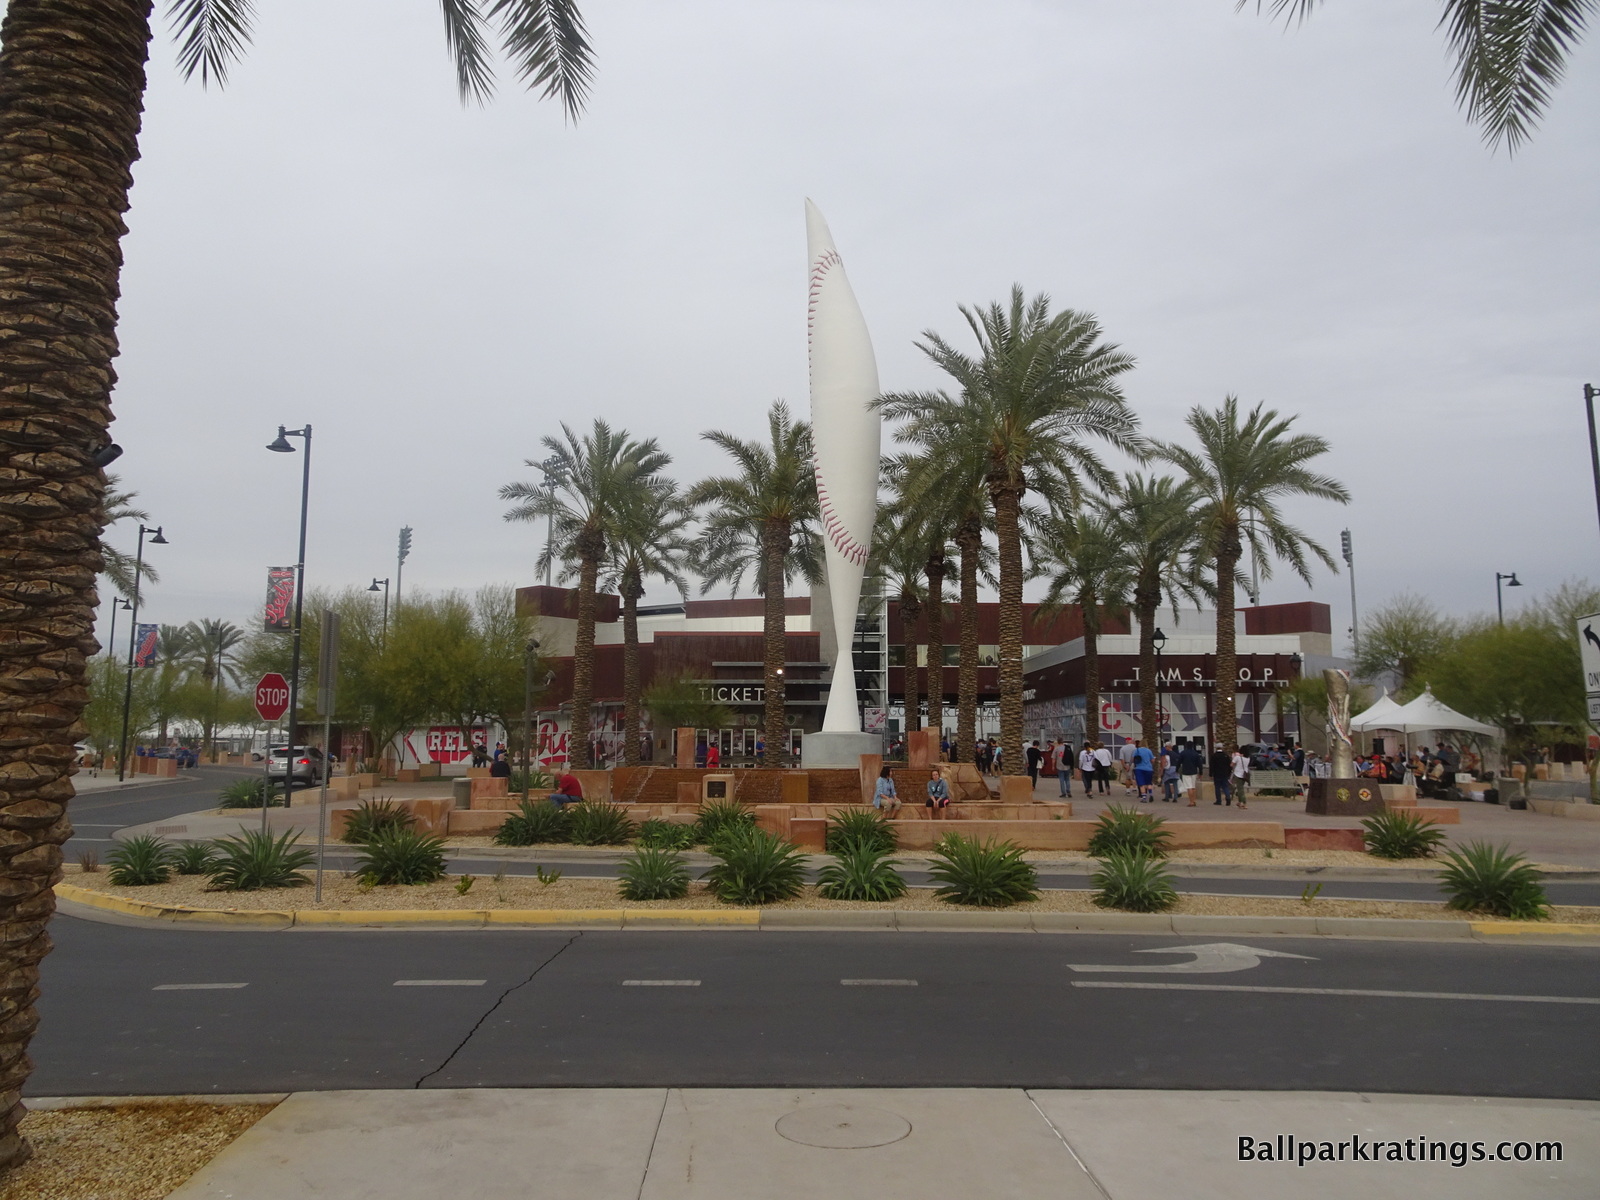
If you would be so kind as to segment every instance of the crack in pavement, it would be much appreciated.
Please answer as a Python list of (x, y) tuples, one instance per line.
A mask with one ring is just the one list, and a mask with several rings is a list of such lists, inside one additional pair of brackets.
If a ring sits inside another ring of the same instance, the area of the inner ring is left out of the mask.
[(421, 1076), (412, 1086), (414, 1090), (422, 1088), (427, 1081), (444, 1070), (470, 1041), (482, 1026), (511, 994), (532, 982), (535, 977), (558, 958), (582, 936), (582, 931), (577, 931), (564, 943), (533, 969), (527, 977), (505, 989), (472, 1026), (458, 1044), (437, 1067)]

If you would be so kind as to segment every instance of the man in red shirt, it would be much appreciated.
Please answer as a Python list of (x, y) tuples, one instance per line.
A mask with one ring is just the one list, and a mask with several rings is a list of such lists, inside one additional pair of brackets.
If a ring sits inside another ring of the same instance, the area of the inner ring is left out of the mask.
[(582, 801), (583, 797), (580, 781), (568, 770), (562, 773), (558, 778), (555, 791), (549, 799), (559, 808), (569, 803)]

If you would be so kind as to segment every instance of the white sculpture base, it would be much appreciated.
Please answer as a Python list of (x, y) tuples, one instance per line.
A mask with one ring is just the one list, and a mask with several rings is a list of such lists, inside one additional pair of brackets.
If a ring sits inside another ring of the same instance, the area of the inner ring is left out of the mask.
[(859, 768), (861, 754), (882, 755), (884, 748), (884, 739), (880, 734), (856, 732), (818, 732), (801, 735), (801, 768)]

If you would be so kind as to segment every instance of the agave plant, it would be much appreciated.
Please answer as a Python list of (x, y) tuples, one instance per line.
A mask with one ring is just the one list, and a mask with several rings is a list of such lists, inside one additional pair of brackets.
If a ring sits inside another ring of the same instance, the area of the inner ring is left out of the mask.
[(566, 810), (548, 801), (530, 801), (523, 801), (517, 811), (509, 815), (501, 825), (494, 838), (495, 844), (507, 846), (527, 846), (544, 843), (561, 843), (569, 840), (569, 817)]
[(574, 844), (589, 846), (623, 845), (634, 837), (634, 826), (627, 812), (619, 805), (596, 801), (586, 801), (571, 806), (568, 825), (570, 841)]
[(174, 870), (174, 848), (160, 838), (150, 835), (139, 835), (118, 843), (107, 856), (109, 882), (118, 886), (149, 886), (167, 882)]
[(416, 818), (410, 810), (388, 798), (364, 800), (348, 814), (342, 838), (344, 842), (354, 844), (365, 844), (380, 834), (394, 830), (410, 830), (415, 824)]
[(215, 860), (215, 850), (210, 842), (189, 842), (176, 847), (173, 854), (173, 861), (176, 872), (180, 875), (207, 875)]
[[(265, 780), (258, 775), (237, 780), (223, 788), (218, 795), (217, 807), (221, 809), (258, 808), (262, 806), (262, 800), (265, 790)], [(286, 801), (275, 788), (273, 799), (274, 805), (283, 805)]]
[(270, 832), (243, 829), (238, 837), (223, 837), (216, 842), (216, 857), (208, 874), (210, 886), (215, 890), (238, 891), (302, 886), (309, 881), (302, 873), (316, 861), (310, 849), (297, 847), (299, 830), (286, 831), (275, 839)]
[(1009, 841), (996, 843), (993, 839), (980, 843), (959, 835), (947, 835), (929, 868), (930, 874), (943, 885), (934, 891), (937, 897), (948, 902), (983, 907), (1002, 907), (1039, 898), (1038, 879), (1036, 869), (1023, 859), (1021, 848)]
[(1363, 839), (1368, 853), (1385, 859), (1398, 860), (1431, 857), (1445, 840), (1445, 832), (1436, 824), (1404, 810), (1393, 810), (1376, 814), (1363, 820)]
[(644, 821), (638, 826), (637, 841), (640, 846), (674, 850), (688, 850), (695, 844), (696, 828), (693, 824), (681, 824), (653, 818)]
[(377, 885), (405, 885), (431, 883), (443, 878), (446, 868), (443, 838), (393, 826), (380, 828), (365, 844), (354, 865), (354, 872), (358, 877)]
[(752, 825), (746, 828), (725, 831), (712, 846), (712, 853), (720, 860), (704, 877), (717, 897), (726, 903), (761, 904), (793, 898), (803, 890), (805, 879), (805, 857), (799, 849), (787, 841)]
[(711, 847), (717, 844), (728, 835), (742, 833), (755, 827), (754, 813), (746, 806), (734, 800), (708, 801), (699, 809), (696, 826), (696, 840)]
[(1477, 911), (1518, 920), (1537, 920), (1549, 917), (1548, 897), (1540, 882), (1540, 874), (1522, 855), (1482, 842), (1475, 841), (1446, 855), (1447, 865), (1440, 873), (1440, 886), (1449, 896), (1447, 907), (1458, 910)]
[(881, 854), (893, 853), (898, 847), (897, 837), (889, 820), (875, 809), (861, 807), (850, 807), (838, 810), (828, 819), (825, 838), (825, 848), (829, 853), (840, 854), (853, 845), (867, 846)]
[(1172, 835), (1165, 827), (1166, 819), (1118, 805), (1110, 805), (1097, 819), (1088, 844), (1088, 851), (1091, 856), (1101, 858), (1119, 854), (1163, 858), (1171, 851)]
[(1160, 912), (1171, 908), (1178, 900), (1170, 874), (1160, 860), (1143, 853), (1119, 851), (1104, 856), (1098, 868), (1091, 878), (1093, 889), (1092, 902), (1098, 906), (1136, 912)]
[(903, 896), (907, 889), (906, 881), (894, 868), (896, 863), (865, 842), (850, 842), (836, 852), (835, 861), (822, 867), (818, 873), (818, 894), (827, 900), (885, 901)]
[(664, 900), (681, 898), (687, 894), (690, 881), (689, 871), (682, 856), (665, 848), (650, 846), (638, 846), (619, 866), (619, 893), (623, 899), (634, 901)]

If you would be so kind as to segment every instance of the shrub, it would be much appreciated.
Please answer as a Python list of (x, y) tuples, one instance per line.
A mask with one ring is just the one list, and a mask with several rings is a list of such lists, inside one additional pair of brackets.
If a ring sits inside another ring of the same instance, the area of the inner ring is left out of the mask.
[(825, 838), (825, 848), (830, 853), (839, 854), (856, 845), (865, 846), (880, 854), (889, 854), (898, 848), (897, 838), (889, 820), (878, 811), (870, 808), (846, 808), (837, 811), (828, 821)]
[(216, 857), (209, 872), (210, 887), (217, 890), (238, 891), (301, 886), (309, 881), (300, 872), (313, 865), (314, 855), (310, 850), (296, 847), (299, 831), (287, 831), (277, 838), (260, 831), (242, 830), (240, 836), (220, 838), (215, 844)]
[(81, 873), (97, 873), (99, 869), (99, 858), (97, 852), (93, 850), (85, 850), (79, 853), (79, 864)]
[(596, 801), (585, 801), (571, 806), (568, 823), (569, 839), (574, 844), (588, 846), (625, 845), (634, 836), (634, 826), (626, 811), (619, 805)]
[(514, 769), (508, 779), (508, 792), (514, 796), (523, 792), (548, 794), (554, 791), (555, 777), (537, 768), (533, 768), (527, 775), (526, 780), (522, 769)]
[(1111, 805), (1098, 817), (1088, 845), (1089, 855), (1100, 858), (1121, 854), (1164, 858), (1171, 850), (1172, 834), (1165, 827), (1166, 819), (1117, 805)]
[[(258, 808), (262, 806), (262, 799), (265, 783), (259, 775), (237, 780), (222, 789), (218, 797), (217, 807), (223, 809), (250, 808)], [(282, 805), (287, 803), (281, 789), (274, 785), (273, 805)]]
[(1171, 908), (1179, 900), (1169, 873), (1161, 860), (1142, 853), (1115, 852), (1105, 856), (1091, 879), (1093, 889), (1092, 902), (1099, 907), (1138, 912), (1160, 912)]
[(109, 882), (119, 886), (148, 886), (167, 882), (173, 872), (174, 848), (161, 839), (151, 835), (140, 835), (121, 842), (107, 854)]
[(992, 839), (982, 843), (954, 834), (942, 839), (929, 873), (943, 885), (934, 892), (936, 896), (949, 902), (984, 907), (1002, 907), (1039, 898), (1037, 872), (1031, 864), (1023, 860), (1021, 848), (1009, 841), (997, 843)]
[(364, 800), (354, 809), (349, 812), (342, 838), (345, 843), (360, 844), (368, 842), (378, 835), (393, 830), (410, 830), (415, 824), (415, 815), (406, 808), (390, 799)]
[(762, 904), (792, 898), (802, 891), (805, 880), (805, 858), (798, 848), (778, 837), (752, 825), (746, 828), (724, 831), (712, 847), (712, 851), (721, 861), (710, 869), (704, 877), (719, 900), (729, 903)]
[(619, 867), (619, 893), (623, 899), (635, 901), (677, 899), (686, 896), (690, 881), (689, 871), (682, 856), (667, 849), (654, 846), (639, 846), (624, 860)]
[(569, 817), (565, 810), (548, 801), (529, 801), (522, 802), (517, 811), (508, 816), (494, 837), (495, 844), (509, 846), (525, 846), (543, 843), (559, 843), (568, 841)]
[(696, 841), (714, 847), (728, 833), (741, 833), (755, 828), (755, 814), (744, 805), (732, 800), (708, 801), (699, 810), (696, 825)]
[(443, 838), (418, 832), (410, 829), (390, 826), (379, 829), (365, 844), (362, 853), (357, 857), (354, 868), (356, 874), (378, 885), (424, 884), (434, 882), (444, 877), (446, 870)]
[(174, 866), (179, 875), (204, 875), (208, 874), (215, 860), (215, 851), (213, 845), (207, 842), (189, 842), (175, 848), (173, 859)]
[(907, 889), (905, 879), (894, 869), (895, 863), (869, 844), (862, 842), (849, 842), (836, 852), (836, 861), (826, 865), (818, 872), (819, 895), (833, 900), (884, 901), (903, 896)]
[(1440, 874), (1440, 885), (1449, 897), (1446, 905), (1452, 909), (1482, 912), (1519, 920), (1539, 920), (1549, 916), (1547, 895), (1539, 881), (1540, 875), (1521, 855), (1483, 842), (1473, 842), (1462, 849), (1449, 852), (1446, 857), (1448, 864)]
[(1362, 821), (1364, 843), (1368, 853), (1381, 858), (1397, 860), (1432, 856), (1445, 840), (1445, 832), (1432, 822), (1402, 810), (1378, 813)]
[(641, 823), (638, 828), (637, 841), (640, 846), (672, 850), (689, 850), (696, 842), (696, 827), (691, 824), (680, 824), (652, 818)]

